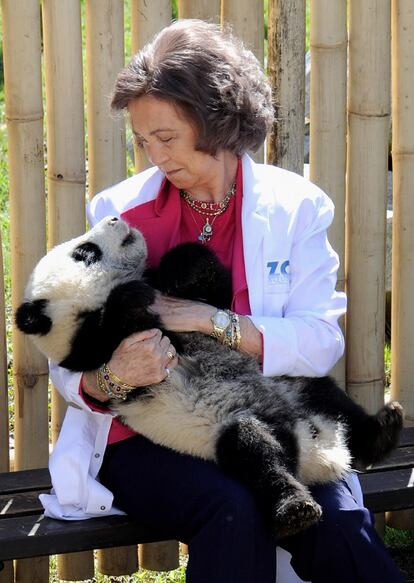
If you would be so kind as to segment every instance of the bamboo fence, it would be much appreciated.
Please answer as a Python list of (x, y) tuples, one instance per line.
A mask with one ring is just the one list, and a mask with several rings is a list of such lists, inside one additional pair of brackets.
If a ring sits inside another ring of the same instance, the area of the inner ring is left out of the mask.
[[(338, 287), (348, 292), (349, 310), (346, 323), (347, 357), (333, 371), (339, 381), (356, 400), (371, 410), (381, 405), (384, 399), (385, 261), (385, 239), (391, 74), (391, 5), (392, 9), (392, 53), (394, 209), (392, 315), (392, 396), (403, 402), (409, 423), (414, 421), (414, 394), (410, 384), (414, 371), (414, 311), (411, 300), (414, 290), (414, 211), (410, 189), (414, 176), (414, 128), (414, 67), (411, 61), (414, 41), (414, 8), (411, 0), (311, 0), (310, 44), (312, 68), (310, 105), (310, 178), (330, 194), (336, 204), (336, 218), (329, 236), (341, 258)], [(86, 66), (83, 72), (80, 3), (72, 0), (2, 0), (6, 111), (9, 152), (13, 309), (20, 302), (29, 272), (48, 246), (81, 233), (85, 227), (84, 209), (87, 156), (89, 197), (126, 176), (126, 136), (124, 119), (110, 117), (109, 102), (115, 76), (130, 56), (124, 54), (124, 17), (131, 19), (132, 52), (137, 51), (171, 20), (172, 0), (129, 0), (130, 12), (124, 14), (123, 0), (86, 0)], [(268, 161), (302, 174), (303, 170), (305, 72), (304, 67), (305, 27), (305, 0), (269, 0), (267, 65), (278, 106), (278, 121), (268, 141)], [(46, 466), (49, 446), (46, 362), (23, 336), (13, 329), (13, 351), (15, 402), (15, 442), (14, 469)], [(228, 23), (264, 63), (264, 0), (245, 1), (225, 0), (212, 2), (179, 0), (178, 16)], [(7, 372), (3, 294), (0, 288), (0, 444), (0, 471), (8, 468)], [(138, 565), (135, 546), (98, 552), (98, 570), (111, 576), (134, 573)], [(43, 558), (16, 562), (15, 574), (11, 562), (0, 575), (0, 583), (48, 581), (48, 560)], [(140, 564), (157, 570), (177, 567), (177, 541), (139, 546)], [(92, 552), (59, 557), (59, 577), (72, 580), (93, 577), (94, 568)], [(55, 440), (66, 405), (53, 395), (51, 435)], [(46, 125), (43, 119), (41, 15), (43, 19)], [(412, 515), (405, 513), (404, 518), (392, 516), (394, 523), (412, 526)], [(149, 163), (135, 151), (135, 167), (138, 172)], [(86, 93), (87, 138), (85, 151), (84, 106), (84, 85)], [(47, 232), (44, 172), (47, 151)], [(47, 131), (47, 150), (44, 141), (44, 125)]]

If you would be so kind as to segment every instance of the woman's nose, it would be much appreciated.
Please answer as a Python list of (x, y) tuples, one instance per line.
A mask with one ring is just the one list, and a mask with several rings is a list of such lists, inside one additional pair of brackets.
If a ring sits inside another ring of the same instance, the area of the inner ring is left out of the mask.
[(151, 163), (152, 163), (156, 166), (162, 166), (168, 159), (168, 155), (163, 144), (145, 144), (144, 147), (147, 156)]

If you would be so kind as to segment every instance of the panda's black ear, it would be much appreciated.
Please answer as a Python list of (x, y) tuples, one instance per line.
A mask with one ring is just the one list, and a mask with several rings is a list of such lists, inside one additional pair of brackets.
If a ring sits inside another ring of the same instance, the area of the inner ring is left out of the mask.
[(23, 302), (16, 311), (15, 320), (17, 327), (26, 334), (36, 335), (34, 334), (44, 335), (48, 333), (52, 326), (52, 320), (44, 311), (49, 301), (45, 299), (38, 299), (40, 300), (28, 301)]
[(102, 257), (102, 251), (100, 247), (94, 243), (90, 242), (85, 242), (76, 247), (70, 256), (76, 261), (80, 261), (85, 263), (85, 265), (89, 266), (99, 261)]

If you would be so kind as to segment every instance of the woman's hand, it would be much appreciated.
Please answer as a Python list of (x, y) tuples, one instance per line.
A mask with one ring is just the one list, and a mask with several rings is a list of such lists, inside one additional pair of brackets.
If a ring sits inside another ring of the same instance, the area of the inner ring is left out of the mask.
[(200, 302), (166, 296), (159, 294), (151, 308), (154, 312), (160, 315), (164, 325), (169, 330), (179, 332), (202, 332), (210, 335), (213, 329), (211, 318), (218, 309), (208, 304)]
[[(165, 379), (169, 371), (175, 368), (178, 362), (175, 349), (168, 338), (162, 335), (161, 331), (157, 329), (153, 329), (134, 334), (123, 340), (113, 354), (111, 360), (107, 363), (112, 372), (125, 383), (138, 387), (158, 383)], [(83, 390), (90, 396), (103, 402), (109, 398), (99, 390), (96, 383), (96, 371), (90, 371), (83, 374)]]
[[(216, 313), (217, 308), (204, 303), (166, 296), (159, 294), (152, 306), (153, 311), (160, 315), (165, 326), (169, 330), (180, 332), (201, 332), (205, 334), (212, 334), (213, 328), (211, 317)], [(262, 337), (261, 333), (255, 326), (248, 316), (239, 316), (241, 336), (240, 350), (262, 361)]]

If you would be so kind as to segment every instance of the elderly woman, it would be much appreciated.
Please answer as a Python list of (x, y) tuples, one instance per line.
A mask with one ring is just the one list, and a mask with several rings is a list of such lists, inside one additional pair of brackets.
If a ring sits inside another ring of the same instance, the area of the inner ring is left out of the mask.
[[(263, 375), (325, 375), (343, 353), (343, 337), (336, 321), (345, 311), (345, 295), (335, 292), (337, 257), (328, 242), (326, 232), (333, 218), (333, 206), (327, 195), (301, 177), (278, 168), (254, 163), (247, 153), (260, 147), (274, 119), (270, 87), (255, 57), (230, 35), (212, 24), (191, 20), (174, 22), (138, 53), (118, 77), (112, 100), (112, 109), (128, 112), (135, 140), (155, 166), (95, 196), (88, 210), (91, 225), (109, 214), (119, 216), (142, 231), (148, 243), (150, 264), (156, 266), (164, 253), (179, 243), (197, 240), (212, 249), (232, 272), (233, 292), (232, 310), (239, 315), (240, 337), (231, 340), (235, 348), (255, 356), (262, 363)], [(115, 512), (117, 507), (152, 528), (162, 540), (173, 538), (189, 543), (190, 553), (186, 579), (190, 583), (275, 583), (275, 545), (265, 527), (249, 491), (210, 463), (163, 448), (136, 434), (106, 412), (107, 395), (97, 386), (95, 373), (74, 374), (52, 366), (52, 381), (76, 408), (70, 406), (51, 464), (55, 495), (44, 499), (47, 515), (75, 519)], [(313, 494), (323, 508), (323, 520), (306, 531), (279, 543), (293, 554), (292, 565), (301, 578), (315, 582), (400, 582), (401, 577), (375, 533), (369, 512), (363, 507), (358, 480), (352, 475), (342, 482), (313, 489)], [(157, 330), (135, 334), (122, 342), (113, 355), (108, 366), (124, 383), (138, 387), (160, 382), (177, 363), (174, 346)], [(179, 331), (200, 331), (228, 342), (230, 317), (215, 307), (161, 296), (156, 305), (168, 329)]]

